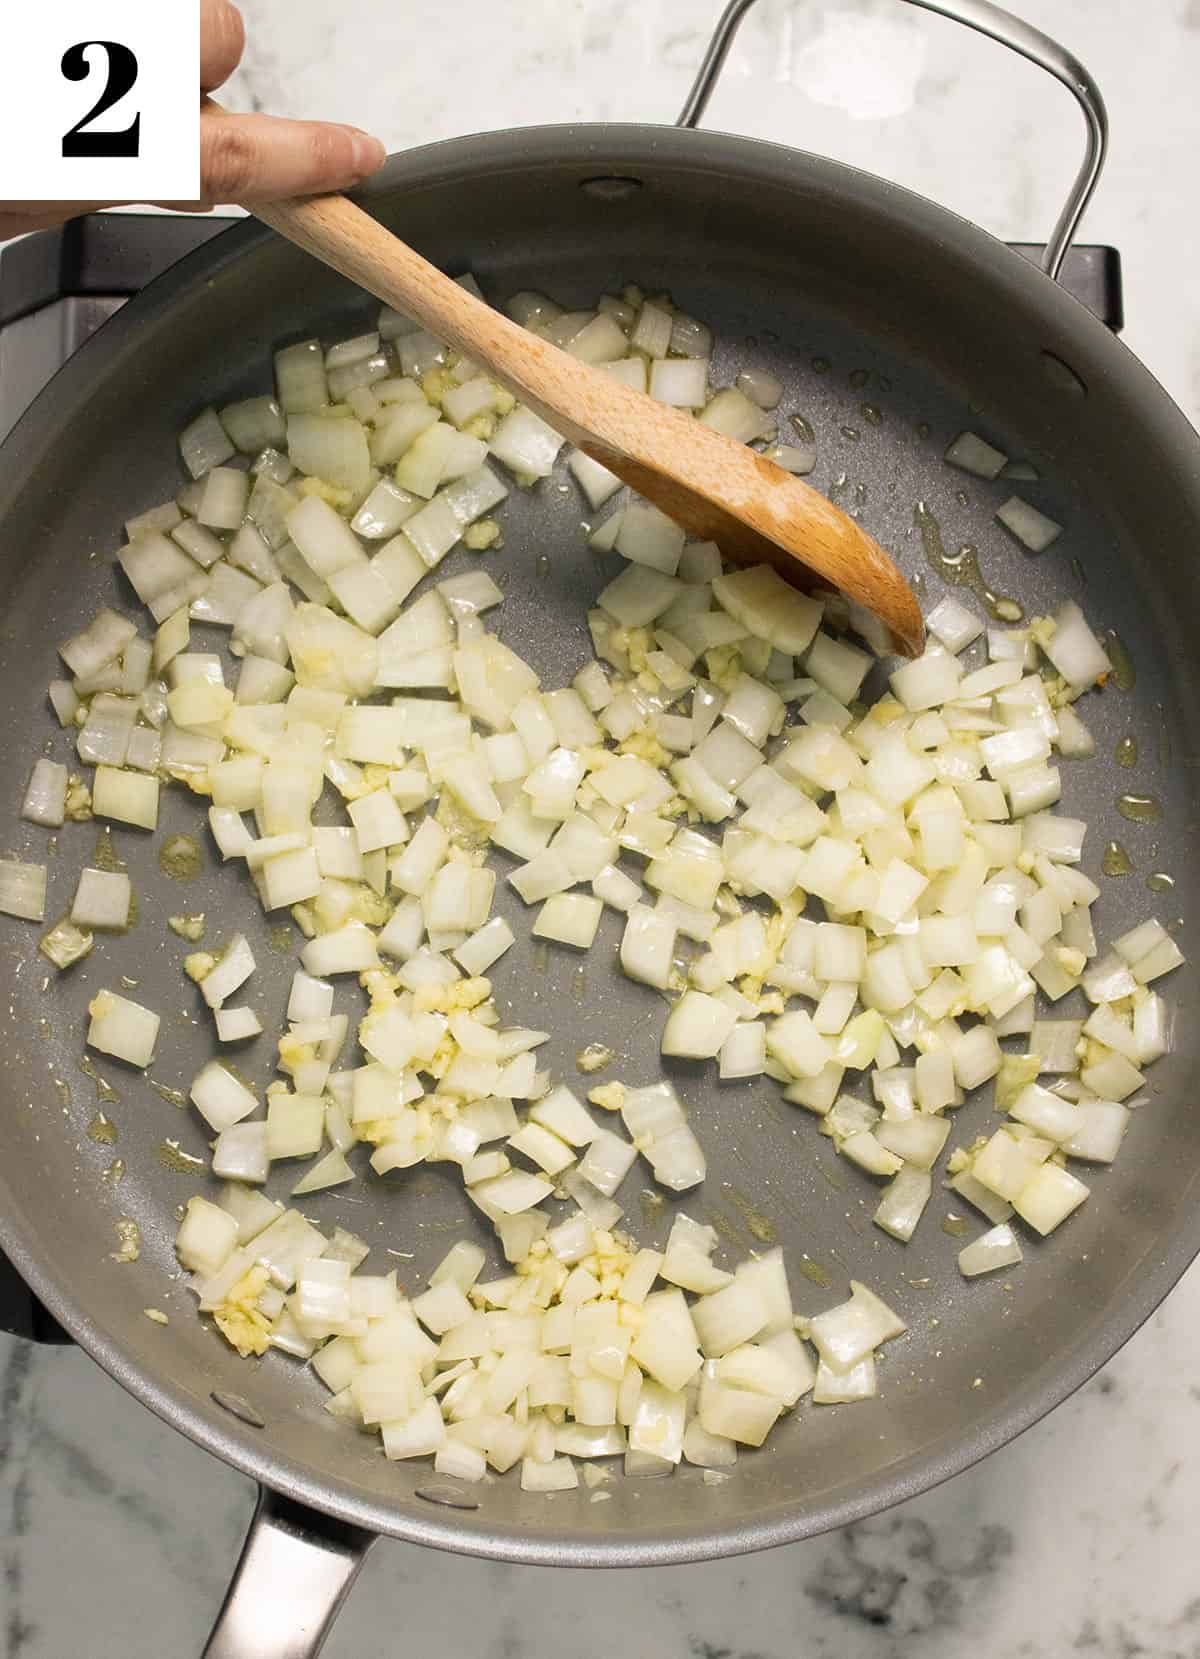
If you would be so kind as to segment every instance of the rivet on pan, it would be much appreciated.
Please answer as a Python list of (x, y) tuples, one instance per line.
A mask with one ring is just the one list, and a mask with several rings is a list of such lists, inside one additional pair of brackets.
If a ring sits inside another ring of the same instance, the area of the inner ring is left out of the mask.
[(643, 188), (643, 184), (640, 179), (624, 176), (600, 176), (580, 181), (580, 189), (585, 193), (602, 200), (615, 201), (627, 199)]
[(266, 1426), (265, 1419), (241, 1396), (213, 1389), (209, 1396), (216, 1404), (239, 1420), (250, 1426), (261, 1428)]
[(457, 1509), (471, 1511), (478, 1510), (480, 1506), (478, 1499), (459, 1489), (448, 1485), (430, 1485), (416, 1488), (414, 1495), (428, 1502)]
[(1078, 398), (1086, 398), (1088, 394), (1087, 384), (1067, 363), (1050, 351), (1044, 349), (1040, 354), (1042, 367), (1045, 378), (1054, 389)]

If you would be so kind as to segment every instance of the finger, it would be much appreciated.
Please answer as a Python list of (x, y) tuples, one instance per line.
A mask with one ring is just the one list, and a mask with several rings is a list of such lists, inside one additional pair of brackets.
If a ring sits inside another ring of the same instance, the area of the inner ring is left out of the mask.
[(228, 0), (202, 0), (200, 70), (202, 92), (218, 89), (239, 66), (245, 44), (245, 30), (241, 12)]
[(312, 122), (293, 121), (262, 115), (233, 115), (206, 108), (201, 120), (201, 176), (204, 201), (214, 204), (267, 201), (289, 196), (315, 194), (349, 188), (380, 167), (387, 156), (383, 144), (355, 128)]
[(17, 210), (10, 209), (0, 213), (0, 242), (25, 234), (57, 226), (69, 220), (90, 212), (100, 211), (112, 204), (86, 203), (49, 203), (29, 202)]

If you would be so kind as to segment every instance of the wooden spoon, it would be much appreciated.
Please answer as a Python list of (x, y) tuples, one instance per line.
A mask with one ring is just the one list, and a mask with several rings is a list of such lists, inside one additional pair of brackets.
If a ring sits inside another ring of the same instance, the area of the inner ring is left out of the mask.
[(464, 290), (344, 196), (332, 195), (253, 207), (255, 217), (475, 361), (575, 445), (621, 478), (695, 536), (716, 542), (726, 555), (741, 562), (769, 562), (798, 585), (810, 586), (812, 574), (868, 608), (886, 623), (899, 649), (910, 656), (921, 653), (925, 632), (917, 600), (897, 567), (873, 538), (817, 491), (755, 451), (587, 365), (521, 327)]

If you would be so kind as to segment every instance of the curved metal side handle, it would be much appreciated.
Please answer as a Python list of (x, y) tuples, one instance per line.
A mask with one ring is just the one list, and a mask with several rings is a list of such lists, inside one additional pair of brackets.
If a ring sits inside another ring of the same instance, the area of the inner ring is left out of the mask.
[[(1007, 47), (1047, 71), (1071, 91), (1082, 111), (1086, 125), (1085, 157), (1043, 254), (1042, 267), (1053, 280), (1058, 278), (1065, 257), (1100, 176), (1107, 149), (1108, 126), (1106, 109), (1098, 86), (1084, 66), (1053, 39), (987, 0), (906, 0), (910, 4), (959, 22)], [(738, 28), (755, 0), (730, 0), (715, 31), (676, 125), (690, 129), (698, 126), (721, 73)]]
[(201, 1659), (316, 1659), (375, 1538), (373, 1534), (310, 1510), (261, 1487), (258, 1503), (232, 1583)]

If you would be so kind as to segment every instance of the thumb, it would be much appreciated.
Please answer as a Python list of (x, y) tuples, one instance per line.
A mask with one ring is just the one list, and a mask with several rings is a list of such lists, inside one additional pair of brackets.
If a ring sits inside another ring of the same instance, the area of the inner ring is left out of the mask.
[(278, 118), (259, 114), (233, 115), (206, 101), (201, 120), (201, 188), (204, 201), (215, 204), (263, 202), (292, 196), (326, 193), (351, 187), (381, 167), (387, 156), (383, 143), (353, 127)]

